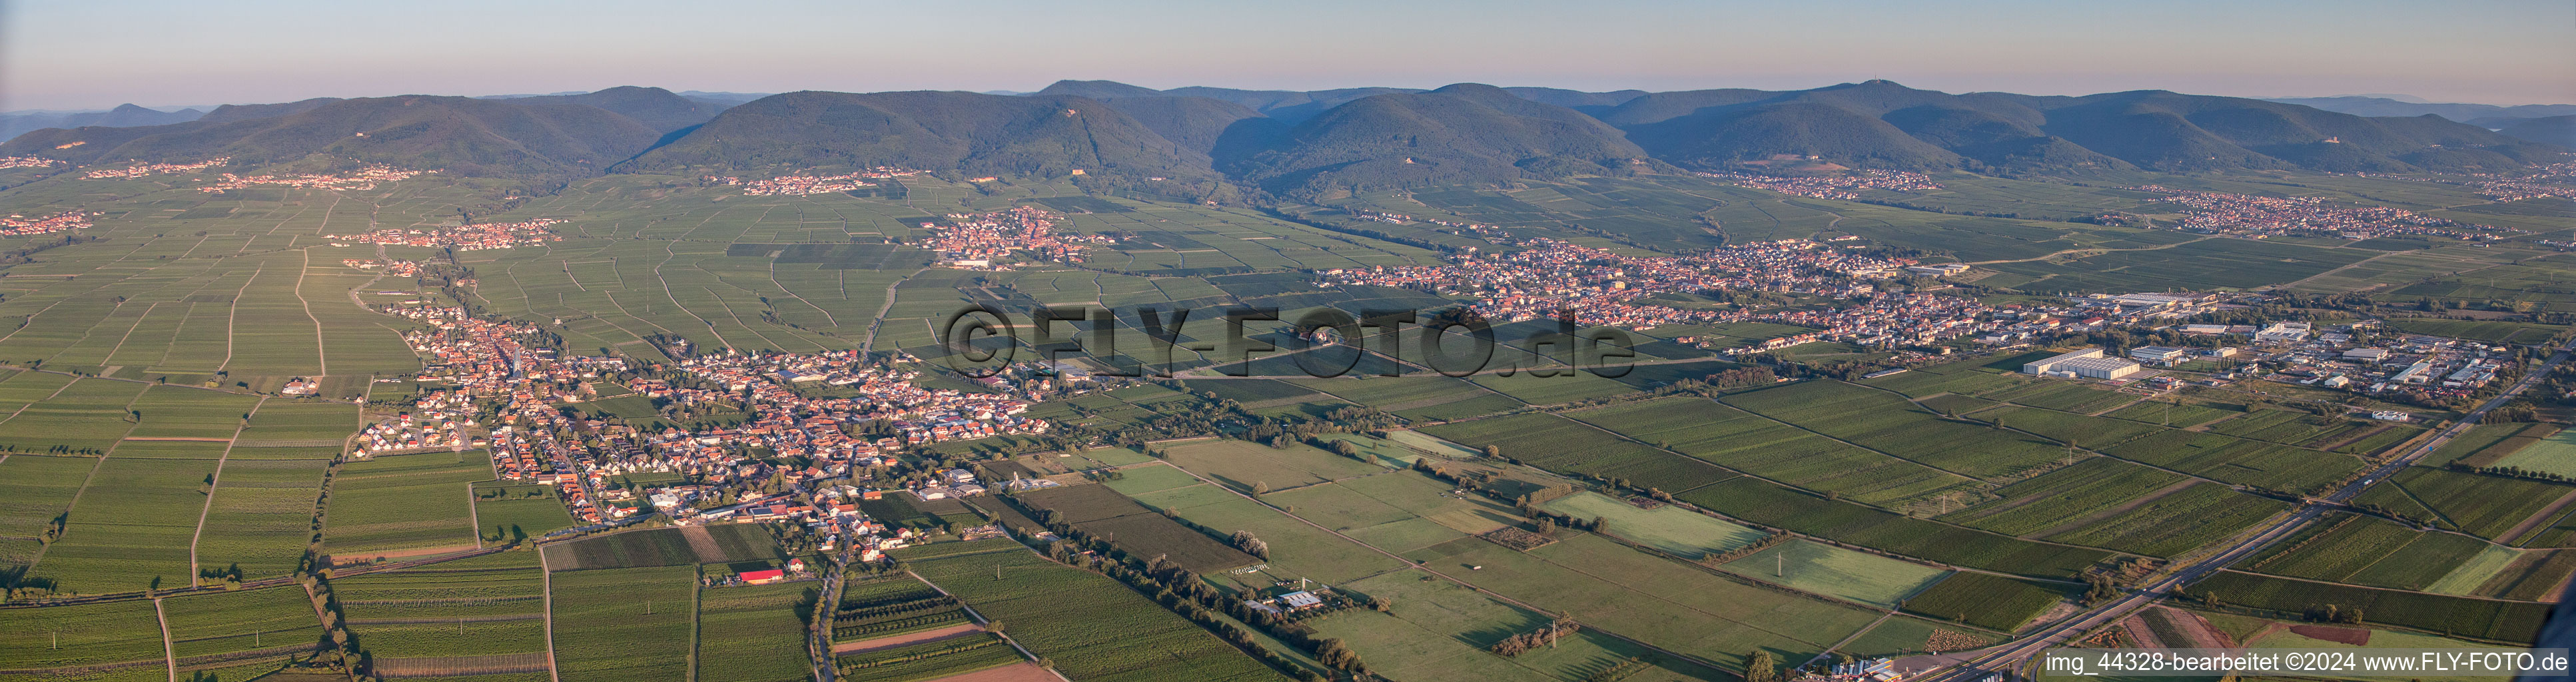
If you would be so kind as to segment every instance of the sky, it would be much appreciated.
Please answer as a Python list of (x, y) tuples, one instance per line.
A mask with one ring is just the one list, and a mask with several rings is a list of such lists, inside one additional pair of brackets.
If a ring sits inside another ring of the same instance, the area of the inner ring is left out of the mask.
[(890, 2), (442, 0), (434, 3), (323, 1), (0, 0), (0, 111), (279, 102), (322, 96), (469, 95), (587, 91), (623, 85), (731, 92), (939, 90), (1036, 90), (1057, 79), (1106, 79), (1159, 88), (1194, 85), (1297, 90), (1363, 86), (1432, 87), (1458, 82), (1582, 89), (1808, 88), (1877, 78), (1947, 92), (1990, 91), (2068, 95), (2148, 89), (2249, 97), (2400, 93), (2437, 101), (2499, 104), (2576, 103), (2576, 0), (2264, 0), (2204, 1), (1953, 0), (1939, 3), (1812, 0), (1802, 2), (1331, 0), (1223, 0)]

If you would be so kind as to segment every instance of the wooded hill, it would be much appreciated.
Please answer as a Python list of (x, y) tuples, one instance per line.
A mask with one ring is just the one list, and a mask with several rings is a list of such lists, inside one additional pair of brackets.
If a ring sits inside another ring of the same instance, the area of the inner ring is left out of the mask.
[(0, 145), (0, 154), (43, 156), (81, 163), (121, 160), (185, 161), (229, 155), (244, 163), (275, 163), (315, 154), (479, 174), (736, 173), (882, 165), (979, 175), (1064, 176), (1079, 168), (1094, 182), (1228, 184), (1289, 196), (1679, 169), (1716, 170), (1807, 157), (1851, 167), (2005, 173), (2138, 168), (2163, 171), (2254, 169), (2391, 172), (2498, 170), (2564, 158), (2546, 130), (2504, 134), (2435, 116), (2367, 117), (2272, 101), (2140, 91), (2073, 97), (1925, 91), (1879, 80), (1799, 91), (1723, 90), (1603, 93), (1461, 84), (1430, 90), (1359, 88), (1306, 92), (1200, 88), (1157, 90), (1107, 81), (1063, 81), (1028, 95), (927, 92), (778, 94), (732, 106), (652, 88), (616, 88), (587, 94), (491, 99), (414, 96), (222, 107), (194, 121), (164, 125), (39, 130)]

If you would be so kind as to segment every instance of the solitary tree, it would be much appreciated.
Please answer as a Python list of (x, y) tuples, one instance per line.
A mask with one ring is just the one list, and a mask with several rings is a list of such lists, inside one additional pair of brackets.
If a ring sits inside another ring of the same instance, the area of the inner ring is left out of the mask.
[(1767, 650), (1757, 649), (1746, 656), (1745, 671), (1743, 675), (1744, 682), (1779, 682), (1779, 666), (1775, 656)]

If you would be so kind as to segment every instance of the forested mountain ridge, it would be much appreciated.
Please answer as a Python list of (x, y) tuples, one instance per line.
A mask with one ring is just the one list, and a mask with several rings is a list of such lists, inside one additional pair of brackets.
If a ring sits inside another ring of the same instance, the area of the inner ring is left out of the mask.
[(1727, 170), (1792, 158), (1867, 168), (2011, 173), (2136, 168), (2163, 171), (2278, 169), (2338, 172), (2472, 172), (2501, 170), (2563, 158), (2565, 138), (2544, 121), (2503, 133), (2434, 116), (2367, 117), (2272, 101), (2147, 90), (2072, 97), (1928, 91), (1876, 80), (1795, 91), (1732, 89), (1646, 93), (1457, 84), (1433, 90), (1358, 88), (1303, 92), (1194, 87), (1157, 90), (1109, 81), (1062, 81), (1025, 95), (925, 91), (857, 94), (813, 91), (766, 96), (736, 106), (644, 87), (501, 99), (414, 96), (221, 107), (195, 121), (167, 125), (34, 131), (0, 146), (0, 152), (88, 163), (112, 160), (189, 161), (228, 155), (247, 162), (277, 162), (319, 153), (366, 161), (504, 175), (785, 171), (834, 166), (892, 166), (983, 175), (1064, 176), (1076, 171), (1118, 183), (1164, 178), (1206, 186), (1221, 182), (1294, 197), (1447, 183), (1485, 185), (1579, 175), (1618, 175), (1653, 169)]

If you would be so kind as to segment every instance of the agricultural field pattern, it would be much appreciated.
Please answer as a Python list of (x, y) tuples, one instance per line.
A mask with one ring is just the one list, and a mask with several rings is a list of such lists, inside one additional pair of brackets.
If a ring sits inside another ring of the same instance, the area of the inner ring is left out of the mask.
[[(2531, 646), (2576, 568), (2575, 201), (2504, 194), (2475, 173), (2112, 166), (2002, 173), (1811, 164), (1693, 170), (1667, 163), (1517, 177), (1224, 189), (1135, 164), (1004, 170), (685, 156), (730, 113), (609, 170), (522, 169), (375, 156), (52, 161), (120, 128), (32, 131), (0, 177), (0, 475), (0, 681), (453, 679), (486, 682), (1581, 680), (1766, 682), (1863, 658), (1964, 682), (2058, 644), (2303, 646), (2324, 639), (2486, 648)], [(2334, 229), (2271, 229), (2246, 214), (2333, 206)], [(1476, 325), (1488, 330), (1482, 365), (1450, 365)]]

